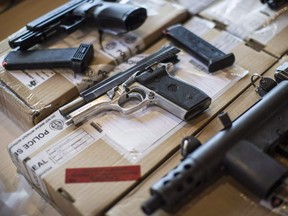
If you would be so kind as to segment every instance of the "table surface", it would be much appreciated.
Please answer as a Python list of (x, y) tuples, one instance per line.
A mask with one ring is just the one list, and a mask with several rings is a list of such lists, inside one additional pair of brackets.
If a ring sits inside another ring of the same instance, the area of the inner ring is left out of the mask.
[[(0, 132), (2, 139), (0, 143), (2, 150), (0, 153), (1, 164), (0, 162), (0, 215), (51, 215), (61, 215), (37, 193), (34, 191), (24, 178), (17, 174), (16, 169), (9, 156), (7, 149), (8, 144), (18, 137), (24, 132), (2, 112), (0, 110)], [(58, 6), (67, 1), (63, 0), (53, 0), (55, 1), (45, 0), (38, 1), (32, 0), (25, 0), (16, 6), (0, 15), (0, 40), (4, 39), (22, 27), (30, 21)]]

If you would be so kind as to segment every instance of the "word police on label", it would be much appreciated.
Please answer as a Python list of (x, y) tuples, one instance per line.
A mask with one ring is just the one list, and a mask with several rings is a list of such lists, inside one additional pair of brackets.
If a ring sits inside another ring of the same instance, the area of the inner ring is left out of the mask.
[(46, 128), (46, 130), (43, 130), (45, 131), (38, 134), (30, 140), (23, 145), (22, 144), (22, 148), (17, 149), (14, 153), (14, 156), (17, 157), (21, 154), (23, 153), (23, 149), (26, 150), (30, 148), (30, 147), (34, 145), (50, 133), (49, 132)]

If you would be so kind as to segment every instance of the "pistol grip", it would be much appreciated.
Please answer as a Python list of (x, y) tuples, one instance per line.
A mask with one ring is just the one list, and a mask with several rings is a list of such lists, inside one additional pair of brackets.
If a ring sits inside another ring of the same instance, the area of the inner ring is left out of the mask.
[(186, 110), (186, 113), (183, 120), (188, 120), (197, 115), (201, 113), (208, 108), (211, 103), (211, 98), (206, 94), (197, 88), (190, 85), (182, 81), (176, 79), (168, 75), (165, 66), (161, 66), (163, 67), (158, 68), (153, 71), (147, 71), (142, 74), (136, 78), (136, 81), (148, 88), (154, 91), (158, 94), (180, 107)]

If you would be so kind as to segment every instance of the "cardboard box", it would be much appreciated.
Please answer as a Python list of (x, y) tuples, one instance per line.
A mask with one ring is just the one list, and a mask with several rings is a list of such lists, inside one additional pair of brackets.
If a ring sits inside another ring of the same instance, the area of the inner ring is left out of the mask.
[(232, 1), (221, 0), (212, 5), (200, 13), (201, 16), (210, 20), (216, 21), (220, 28), (226, 29), (227, 31), (244, 40), (253, 48), (257, 50), (263, 50), (276, 57), (279, 58), (287, 52), (288, 48), (288, 43), (286, 39), (288, 28), (288, 15), (282, 10), (274, 11), (269, 8), (267, 4), (263, 4), (259, 1), (255, 0), (244, 3), (236, 0)]
[(204, 10), (204, 9), (208, 7), (216, 1), (214, 0), (205, 0), (201, 1), (193, 0), (168, 0), (166, 1), (175, 2), (183, 6), (188, 10), (191, 15), (195, 15), (199, 13)]
[[(170, 113), (161, 108), (155, 106), (142, 109), (130, 115), (125, 116), (115, 112), (105, 112), (91, 118), (78, 127), (65, 124), (66, 119), (57, 112), (48, 117), (28, 131), (9, 145), (10, 156), (20, 172), (46, 197), (60, 209), (65, 215), (96, 215), (104, 213), (139, 184), (144, 177), (161, 164), (172, 154), (178, 151), (180, 139), (189, 134), (196, 133), (208, 123), (222, 108), (228, 104), (245, 88), (250, 84), (250, 78), (246, 76), (247, 71), (236, 65), (218, 73), (213, 79), (207, 82), (219, 82), (215, 91), (210, 91), (213, 102), (208, 110), (201, 115), (188, 122), (184, 122)], [(194, 74), (202, 71), (199, 67), (191, 67), (189, 61), (184, 61), (190, 57), (182, 53), (178, 56), (182, 59), (175, 66), (175, 76), (190, 83)], [(156, 51), (163, 44), (161, 40), (152, 47), (146, 50), (146, 54)], [(104, 169), (105, 176), (96, 174), (98, 169)], [(76, 180), (82, 180), (86, 176), (86, 183), (71, 183)], [(80, 170), (72, 170), (80, 173), (69, 174), (70, 169), (80, 168)], [(275, 59), (269, 56), (266, 60), (270, 61), (269, 67)], [(129, 179), (123, 180), (122, 172), (127, 176), (133, 176)], [(204, 87), (207, 80), (205, 79), (200, 82)], [(184, 74), (182, 69), (189, 69)], [(72, 177), (65, 181), (66, 176)], [(244, 76), (242, 80), (240, 75)]]
[[(239, 216), (244, 214), (248, 216), (261, 215), (266, 215), (273, 216), (278, 214), (276, 214), (259, 205), (260, 200), (259, 199), (230, 176), (224, 175), (220, 178), (216, 179), (213, 184), (208, 186), (199, 194), (187, 197), (187, 202), (175, 213), (172, 215), (190, 215), (205, 216), (224, 215), (232, 215)], [(105, 215), (114, 216), (145, 215), (141, 209), (142, 204), (150, 197), (149, 188), (175, 167), (181, 163), (182, 156), (177, 152), (169, 158), (168, 157), (164, 163), (156, 169), (135, 188), (120, 201), (111, 208)], [(223, 110), (228, 113), (232, 121), (234, 120), (258, 101), (260, 97), (255, 91), (254, 87), (250, 86), (229, 105)], [(219, 119), (215, 118), (200, 131), (195, 135), (199, 141), (205, 145), (205, 142), (221, 130), (223, 126)], [(286, 55), (281, 59), (267, 71), (262, 76), (273, 78), (277, 67), (288, 61), (288, 56)], [(152, 215), (171, 215), (160, 209)], [(184, 137), (178, 137), (178, 140), (182, 140)], [(256, 85), (258, 85), (258, 80)]]
[[(102, 48), (99, 42), (99, 34), (97, 30), (88, 27), (77, 31), (69, 35), (62, 35), (38, 47), (39, 48), (55, 48), (78, 47), (80, 43), (92, 43), (94, 47), (95, 52), (93, 61), (86, 71), (84, 76), (80, 75), (75, 76), (71, 70), (41, 70), (9, 71), (0, 68), (0, 80), (2, 84), (0, 90), (1, 105), (2, 110), (19, 124), (22, 128), (27, 129), (36, 124), (63, 105), (79, 95), (79, 93), (88, 87), (110, 75), (109, 72), (117, 65), (126, 60), (131, 56), (143, 50), (162, 36), (162, 29), (173, 23), (181, 22), (187, 18), (187, 11), (182, 7), (167, 3), (156, 3), (152, 5), (151, 1), (146, 1), (143, 6), (149, 6), (149, 15), (145, 23), (138, 29), (121, 36), (112, 36), (105, 33), (102, 37)], [(2, 42), (0, 50), (6, 50), (7, 46), (6, 42)], [(6, 54), (2, 53), (1, 61)]]

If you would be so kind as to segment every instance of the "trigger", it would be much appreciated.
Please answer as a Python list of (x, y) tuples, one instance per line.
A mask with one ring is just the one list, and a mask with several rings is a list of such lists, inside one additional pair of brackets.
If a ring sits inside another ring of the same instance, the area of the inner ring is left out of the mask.
[(106, 93), (108, 97), (112, 100), (115, 95), (115, 92), (120, 88), (117, 86), (113, 88)]

